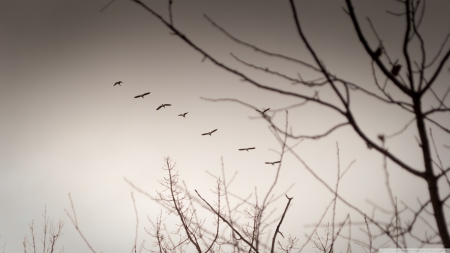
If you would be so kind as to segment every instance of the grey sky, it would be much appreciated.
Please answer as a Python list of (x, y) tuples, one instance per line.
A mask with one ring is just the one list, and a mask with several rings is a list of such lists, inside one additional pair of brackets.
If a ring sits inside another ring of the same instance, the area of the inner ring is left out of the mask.
[[(265, 194), (273, 180), (274, 167), (263, 162), (278, 160), (279, 144), (257, 112), (238, 104), (229, 102), (214, 103), (199, 98), (236, 98), (259, 108), (280, 109), (303, 101), (260, 90), (218, 68), (171, 34), (162, 24), (139, 6), (129, 1), (117, 0), (100, 13), (108, 1), (0, 0), (0, 236), (0, 245), (6, 244), (6, 252), (23, 252), (22, 238), (29, 233), (28, 224), (33, 218), (39, 230), (45, 205), (50, 218), (65, 220), (64, 234), (59, 243), (69, 252), (89, 252), (64, 211), (70, 210), (69, 191), (73, 198), (80, 227), (94, 248), (100, 252), (128, 252), (133, 246), (135, 219), (130, 193), (134, 191), (140, 217), (139, 242), (145, 239), (148, 248), (152, 241), (142, 228), (151, 226), (146, 217), (155, 218), (162, 208), (136, 192), (124, 181), (125, 177), (150, 193), (161, 190), (157, 180), (164, 177), (163, 158), (169, 155), (176, 164), (181, 177), (192, 191), (196, 189), (210, 199), (214, 197), (209, 190), (215, 186), (215, 180), (204, 171), (220, 175), (222, 156), (229, 176), (239, 171), (233, 191), (243, 196), (253, 193), (256, 186), (260, 195)], [(315, 78), (317, 74), (285, 61), (264, 56), (233, 42), (208, 23), (201, 15), (206, 14), (238, 38), (268, 50), (311, 62), (311, 57), (297, 35), (287, 1), (173, 1), (174, 22), (183, 33), (222, 61), (268, 85), (294, 91), (314, 91), (245, 67), (230, 56), (230, 51), (245, 60), (295, 77), (300, 72), (303, 78)], [(372, 207), (364, 199), (369, 199), (381, 206), (390, 207), (382, 168), (383, 158), (364, 144), (348, 126), (319, 141), (305, 140), (295, 150), (329, 185), (335, 185), (337, 162), (335, 142), (339, 142), (342, 169), (357, 160), (341, 183), (341, 194), (370, 214)], [(375, 91), (369, 58), (358, 41), (349, 19), (342, 9), (344, 1), (298, 1), (298, 10), (304, 30), (323, 61), (332, 72)], [(319, 219), (332, 197), (331, 193), (316, 181), (292, 155), (286, 155), (276, 192), (280, 193), (295, 183), (288, 195), (295, 197), (284, 224), (286, 230), (301, 239)], [(395, 1), (377, 1), (355, 0), (355, 7), (372, 47), (377, 44), (364, 16), (370, 16), (394, 60), (402, 56), (401, 49), (403, 22), (382, 10), (402, 11)], [(389, 135), (401, 129), (412, 117), (357, 93), (353, 98), (357, 119), (373, 140), (380, 133)], [(336, 114), (317, 106), (311, 104), (289, 110), (289, 122), (295, 134), (315, 134), (323, 132), (342, 118)], [(426, 17), (422, 26), (430, 56), (435, 54), (448, 31), (450, 3), (446, 1), (428, 1)], [(417, 208), (416, 197), (426, 202), (425, 184), (388, 162), (393, 189), (399, 198)], [(389, 149), (415, 167), (422, 166), (414, 128), (410, 128), (402, 135), (389, 141)], [(435, 136), (444, 166), (450, 163), (448, 136), (436, 130)], [(145, 1), (167, 17), (167, 1)], [(440, 84), (435, 91), (441, 95), (448, 86), (448, 71)], [(285, 112), (277, 111), (275, 121), (284, 127)], [(343, 208), (337, 219), (344, 220), (348, 210)], [(201, 134), (217, 128), (217, 132), (208, 137)], [(238, 152), (243, 147), (257, 147), (249, 152)], [(143, 99), (133, 97), (145, 92), (152, 92)], [(281, 199), (277, 206), (280, 213), (286, 202)], [(449, 194), (449, 185), (443, 185), (442, 194)], [(353, 213), (352, 221), (362, 221), (361, 217)], [(330, 94), (323, 90), (321, 97), (331, 99)], [(173, 106), (156, 110), (164, 102)], [(189, 111), (185, 119), (176, 115)], [(112, 86), (118, 80), (124, 81), (121, 86)], [(439, 120), (450, 123), (447, 116)], [(364, 235), (355, 231), (355, 237)]]

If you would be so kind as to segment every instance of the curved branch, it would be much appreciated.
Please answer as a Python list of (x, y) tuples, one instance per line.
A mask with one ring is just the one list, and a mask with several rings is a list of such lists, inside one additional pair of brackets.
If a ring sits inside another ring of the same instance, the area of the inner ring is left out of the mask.
[(339, 124), (338, 124), (334, 126), (324, 133), (322, 134), (314, 135), (310, 136), (306, 135), (294, 136), (290, 135), (291, 138), (298, 139), (319, 139), (323, 137), (325, 137), (330, 134), (334, 131), (341, 127), (348, 125), (349, 125), (349, 122), (344, 122)]

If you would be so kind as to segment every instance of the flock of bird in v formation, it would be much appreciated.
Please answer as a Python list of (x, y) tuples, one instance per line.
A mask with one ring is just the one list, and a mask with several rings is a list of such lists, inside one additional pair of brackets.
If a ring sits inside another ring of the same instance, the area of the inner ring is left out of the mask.
[[(391, 69), (391, 73), (393, 76), (397, 76), (402, 66), (399, 64), (395, 63)], [(381, 46), (380, 45), (374, 53), (374, 58), (378, 58), (382, 55), (383, 51), (383, 47)], [(150, 94), (150, 92), (146, 92), (146, 93), (141, 94), (134, 97), (135, 98), (144, 98), (145, 96)], [(247, 151), (255, 149), (255, 147), (248, 147), (250, 148), (245, 148), (237, 149), (240, 151)], [(203, 135), (207, 135), (211, 136), (213, 132), (214, 133), (219, 129), (215, 129), (209, 132), (201, 134)], [(171, 106), (171, 104), (160, 104), (162, 105), (158, 106), (156, 110), (158, 110), (167, 106)], [(280, 161), (275, 161), (273, 162), (266, 162), (264, 163), (269, 164), (273, 165), (282, 162)], [(262, 111), (256, 109), (259, 113), (263, 114), (269, 110), (271, 108), (268, 108)], [(117, 81), (113, 86), (117, 85), (121, 86), (122, 81)], [(177, 115), (181, 116), (185, 118), (187, 113), (189, 112), (185, 112), (185, 113)]]
[[(150, 92), (146, 92), (146, 93), (141, 94), (134, 97), (135, 98), (143, 98), (148, 95), (150, 94)], [(212, 131), (201, 134), (202, 135), (207, 135), (211, 136), (212, 134), (213, 133), (217, 131), (219, 129), (217, 129), (212, 130)], [(237, 149), (240, 151), (247, 151), (255, 149), (255, 147), (248, 147), (250, 148), (245, 148)], [(156, 110), (158, 110), (167, 106), (171, 106), (171, 104), (160, 104), (162, 105), (158, 106)], [(280, 161), (275, 161), (273, 162), (265, 162), (265, 164), (269, 164), (273, 165), (282, 162)], [(256, 109), (259, 113), (263, 114), (269, 110), (271, 108), (268, 108), (262, 111)], [(119, 85), (120, 87), (123, 82), (121, 81), (116, 81), (113, 86)], [(186, 118), (186, 114), (188, 114), (188, 112), (183, 113), (178, 115), (179, 116)]]

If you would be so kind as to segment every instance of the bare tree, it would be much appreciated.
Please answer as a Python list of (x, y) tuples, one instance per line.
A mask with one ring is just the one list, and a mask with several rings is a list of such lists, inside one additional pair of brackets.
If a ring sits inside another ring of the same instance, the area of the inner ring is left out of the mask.
[[(307, 69), (316, 72), (319, 77), (307, 81), (299, 74), (298, 78), (294, 78), (275, 70), (248, 62), (233, 54), (232, 58), (248, 67), (312, 89), (314, 91), (296, 92), (274, 87), (261, 82), (225, 63), (213, 56), (182, 32), (173, 22), (172, 1), (168, 1), (168, 15), (161, 14), (140, 0), (132, 0), (167, 27), (170, 31), (202, 56), (204, 60), (208, 60), (221, 69), (260, 89), (299, 99), (301, 103), (314, 103), (342, 117), (344, 121), (331, 123), (327, 131), (310, 135), (296, 135), (284, 128), (279, 127), (272, 119), (278, 110), (274, 109), (261, 115), (275, 131), (292, 139), (319, 139), (327, 136), (339, 129), (349, 127), (366, 145), (400, 169), (425, 182), (429, 198), (419, 209), (414, 209), (403, 203), (399, 203), (390, 189), (390, 194), (393, 211), (388, 213), (391, 217), (388, 222), (367, 215), (357, 207), (338, 194), (338, 183), (334, 189), (324, 182), (294, 151), (291, 146), (286, 146), (287, 150), (301, 163), (329, 190), (336, 196), (333, 202), (339, 201), (360, 214), (366, 220), (360, 224), (369, 236), (369, 243), (359, 242), (371, 252), (376, 248), (372, 243), (372, 239), (382, 236), (387, 238), (397, 247), (406, 247), (405, 235), (424, 245), (439, 245), (450, 249), (450, 239), (445, 209), (450, 195), (441, 196), (444, 192), (441, 186), (448, 188), (450, 181), (447, 174), (450, 168), (445, 168), (440, 159), (432, 134), (432, 129), (443, 134), (449, 134), (448, 121), (436, 115), (448, 114), (450, 110), (448, 105), (445, 101), (449, 92), (448, 82), (442, 80), (450, 55), (447, 43), (450, 33), (446, 36), (435, 56), (426, 51), (424, 34), (421, 30), (422, 20), (426, 13), (426, 0), (400, 0), (392, 2), (404, 8), (400, 13), (387, 9), (388, 15), (393, 15), (405, 24), (403, 33), (398, 35), (398, 39), (402, 41), (401, 55), (398, 60), (392, 58), (395, 50), (384, 44), (370, 18), (367, 21), (376, 37), (376, 41), (371, 41), (363, 30), (352, 0), (346, 0), (343, 8), (350, 21), (357, 37), (366, 54), (373, 73), (373, 86), (369, 88), (340, 77), (327, 67), (304, 31), (295, 1), (289, 0), (290, 12), (295, 28), (293, 32), (297, 33), (312, 58), (311, 63), (284, 55), (267, 51), (237, 38), (206, 15), (204, 19), (236, 43), (266, 56), (282, 59), (298, 65), (300, 69)], [(392, 135), (379, 134), (376, 138), (371, 137), (356, 118), (352, 98), (360, 94), (381, 103), (399, 109), (412, 119)], [(233, 238), (239, 241), (235, 249), (248, 246), (248, 251), (258, 252), (261, 226), (260, 222), (266, 203), (266, 198), (262, 205), (256, 205), (246, 213), (249, 218), (253, 218), (253, 222), (246, 225), (241, 232), (232, 229)], [(412, 164), (389, 149), (389, 139), (401, 134), (408, 128), (414, 125), (418, 147), (421, 153), (423, 164)], [(345, 223), (350, 226), (350, 218), (340, 223), (333, 220), (331, 229), (327, 228), (325, 237), (316, 236), (316, 245), (319, 250), (325, 252), (332, 252), (334, 242)], [(201, 251), (194, 236), (200, 231), (199, 227), (189, 228), (193, 219), (182, 218), (182, 226), (186, 232), (187, 240), (196, 245), (197, 251)], [(429, 231), (425, 238), (414, 234), (414, 228), (419, 220), (427, 224)], [(212, 101), (233, 101), (258, 111), (257, 107), (232, 99), (208, 99)], [(181, 217), (191, 217), (194, 213), (187, 213), (184, 205), (180, 207), (177, 214)], [(320, 93), (325, 91), (330, 92), (334, 95), (333, 99), (320, 98)], [(219, 217), (223, 217), (219, 209), (209, 206), (212, 212)], [(424, 216), (430, 215), (435, 221), (431, 225)], [(432, 103), (425, 102), (426, 95), (435, 99)], [(445, 89), (441, 95), (435, 92), (436, 88)], [(412, 214), (412, 219), (403, 220), (407, 213)], [(378, 234), (373, 233), (371, 227), (377, 228)], [(228, 227), (236, 227), (230, 220)], [(340, 224), (339, 230), (334, 228), (335, 224)], [(389, 176), (386, 172), (386, 181), (389, 182)], [(208, 202), (199, 196), (204, 203)], [(375, 209), (382, 210), (381, 206)], [(427, 211), (430, 206), (432, 211)]]
[[(43, 224), (42, 238), (40, 240), (42, 244), (42, 252), (44, 253), (65, 252), (64, 247), (62, 247), (58, 250), (56, 244), (58, 240), (62, 235), (62, 229), (64, 226), (64, 222), (60, 219), (56, 225), (53, 220), (49, 219), (46, 212), (46, 207), (43, 216), (44, 221)], [(35, 253), (39, 251), (37, 243), (36, 233), (35, 231), (34, 220), (32, 220), (29, 225), (30, 233), (31, 235), (31, 239), (28, 239), (25, 235), (23, 243), (25, 253), (28, 251)]]
[[(164, 190), (157, 193), (155, 200), (159, 202), (166, 208), (169, 215), (174, 214), (179, 219), (176, 230), (171, 233), (179, 237), (175, 242), (170, 235), (170, 231), (161, 228), (161, 215), (153, 225), (153, 232), (146, 230), (150, 235), (156, 239), (156, 244), (160, 252), (184, 252), (188, 251), (205, 252), (215, 252), (217, 247), (216, 243), (218, 235), (219, 226), (219, 222), (216, 218), (216, 233), (209, 239), (203, 228), (203, 220), (198, 218), (196, 209), (193, 206), (192, 200), (188, 193), (179, 185), (178, 178), (178, 174), (174, 169), (175, 164), (172, 164), (170, 158), (165, 158), (165, 165), (164, 170), (168, 172), (168, 177), (161, 180), (160, 183)], [(220, 185), (217, 188), (217, 194), (219, 197), (217, 204), (217, 210), (220, 210)], [(188, 246), (194, 247), (188, 249)]]
[[(168, 177), (159, 181), (164, 190), (157, 193), (157, 197), (151, 197), (152, 200), (156, 201), (164, 207), (168, 216), (164, 218), (161, 212), (155, 223), (149, 218), (152, 227), (146, 230), (148, 234), (154, 238), (154, 247), (159, 250), (147, 249), (152, 252), (259, 252), (274, 251), (276, 245), (289, 253), (295, 246), (297, 239), (290, 236), (285, 244), (276, 239), (278, 234), (284, 235), (281, 231), (281, 225), (293, 198), (286, 195), (288, 201), (282, 215), (272, 221), (267, 221), (276, 210), (266, 213), (267, 208), (283, 195), (274, 198), (270, 189), (262, 203), (257, 203), (259, 198), (255, 197), (255, 202), (250, 201), (250, 197), (243, 199), (236, 195), (229, 192), (229, 186), (232, 180), (224, 182), (218, 176), (216, 185), (212, 191), (216, 199), (213, 203), (208, 200), (195, 189), (195, 196), (190, 195), (186, 185), (182, 186), (178, 183), (179, 177), (174, 165), (167, 156), (163, 169), (167, 171)], [(212, 214), (213, 226), (206, 225), (207, 219), (199, 213), (197, 205), (202, 207)], [(272, 241), (262, 241), (262, 236), (270, 226), (278, 222), (272, 236)], [(175, 229), (171, 230), (164, 221), (172, 216), (177, 218), (178, 222)], [(230, 207), (230, 197), (235, 197), (240, 200), (235, 207)], [(237, 218), (241, 213), (245, 218), (245, 222), (238, 222)], [(129, 182), (132, 187), (142, 192), (138, 187)], [(225, 173), (223, 166), (221, 171)]]

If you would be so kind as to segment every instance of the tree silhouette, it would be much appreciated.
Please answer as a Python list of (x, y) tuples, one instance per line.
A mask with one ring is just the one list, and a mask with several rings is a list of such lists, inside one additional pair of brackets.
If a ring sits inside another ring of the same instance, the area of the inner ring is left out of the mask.
[[(233, 55), (235, 59), (249, 67), (316, 89), (314, 95), (275, 88), (254, 79), (249, 75), (222, 62), (193, 41), (173, 24), (172, 0), (169, 5), (169, 20), (140, 0), (133, 0), (164, 24), (171, 32), (204, 57), (220, 68), (256, 87), (262, 89), (319, 105), (341, 116), (346, 121), (332, 125), (326, 132), (313, 135), (295, 135), (279, 128), (266, 113), (262, 113), (263, 118), (277, 131), (293, 139), (318, 139), (326, 136), (340, 128), (351, 127), (355, 134), (371, 148), (405, 171), (425, 181), (430, 199), (414, 212), (414, 219), (402, 224), (392, 224), (386, 228), (371, 217), (366, 217), (367, 222), (377, 227), (399, 247), (405, 247), (405, 245), (399, 245), (398, 238), (406, 234), (410, 235), (415, 223), (427, 206), (431, 205), (435, 224), (430, 225), (440, 241), (432, 240), (433, 236), (426, 238), (414, 238), (426, 245), (437, 243), (450, 249), (450, 240), (444, 208), (450, 195), (442, 197), (438, 181), (445, 180), (450, 184), (447, 174), (450, 168), (445, 169), (443, 164), (433, 158), (439, 156), (437, 148), (432, 149), (432, 135), (430, 125), (442, 133), (450, 134), (450, 130), (445, 122), (433, 117), (437, 114), (448, 113), (450, 110), (445, 101), (449, 89), (440, 97), (432, 88), (448, 87), (448, 83), (442, 83), (441, 76), (450, 56), (450, 50), (446, 48), (447, 36), (435, 56), (429, 57), (425, 45), (425, 39), (419, 28), (426, 11), (425, 1), (417, 0), (396, 1), (405, 9), (399, 14), (388, 10), (388, 13), (397, 17), (405, 23), (404, 34), (398, 34), (398, 38), (402, 40), (402, 57), (394, 63), (391, 59), (392, 52), (379, 36), (370, 19), (368, 20), (378, 41), (369, 41), (362, 28), (351, 0), (346, 0), (344, 10), (348, 15), (358, 39), (372, 63), (374, 90), (341, 78), (325, 65), (304, 31), (294, 0), (289, 0), (291, 12), (297, 33), (313, 60), (309, 63), (286, 56), (270, 52), (236, 38), (206, 15), (206, 20), (235, 42), (265, 55), (291, 61), (314, 71), (322, 76), (320, 80), (304, 80), (299, 74), (299, 78), (290, 78), (275, 71), (246, 62)], [(381, 143), (369, 136), (355, 117), (351, 99), (357, 92), (393, 107), (397, 107), (414, 118), (403, 129), (415, 122), (415, 130), (418, 135), (417, 139), (424, 165), (412, 165), (388, 148), (387, 136), (381, 135)], [(337, 97), (337, 101), (319, 98), (320, 89), (329, 89)], [(433, 96), (437, 107), (424, 102), (424, 96)], [(380, 74), (386, 78), (386, 82), (383, 86), (379, 82)], [(402, 92), (398, 95), (389, 92), (387, 88)], [(355, 210), (359, 210), (348, 203), (337, 195), (339, 199)], [(230, 101), (230, 99), (208, 99), (214, 101)], [(403, 71), (399, 62), (406, 66)], [(393, 236), (391, 229), (398, 232)], [(394, 217), (400, 215), (396, 210)], [(259, 111), (256, 107), (252, 108)]]
[[(160, 250), (154, 252), (226, 252), (230, 251), (245, 252), (261, 252), (269, 249), (274, 250), (277, 234), (282, 235), (281, 226), (293, 198), (283, 194), (275, 198), (271, 196), (273, 187), (277, 181), (276, 177), (271, 188), (264, 197), (264, 201), (259, 204), (257, 198), (254, 204), (248, 198), (244, 199), (239, 198), (239, 203), (234, 207), (230, 206), (230, 198), (233, 194), (229, 192), (228, 188), (233, 179), (227, 182), (216, 176), (216, 186), (212, 191), (216, 198), (212, 204), (195, 189), (195, 195), (191, 195), (186, 185), (182, 186), (179, 182), (179, 176), (171, 159), (166, 156), (163, 169), (169, 174), (158, 182), (164, 188), (154, 196), (145, 192), (126, 179), (133, 188), (144, 194), (164, 207), (168, 216), (175, 216), (179, 221), (175, 230), (170, 232), (162, 222), (165, 218), (161, 213), (155, 223), (150, 219), (152, 227), (146, 230), (148, 234), (154, 238), (154, 247)], [(283, 195), (288, 199), (287, 203), (282, 216), (274, 220), (278, 222), (270, 243), (261, 241), (261, 236), (273, 222), (268, 223), (267, 219), (272, 216), (273, 211), (267, 216), (264, 211)], [(206, 217), (200, 214), (197, 206), (201, 206), (210, 212), (213, 217), (213, 225), (214, 229), (210, 230), (205, 226)], [(284, 246), (278, 241), (278, 246), (292, 249), (296, 242), (296, 238), (289, 237), (288, 241)], [(236, 218), (241, 213), (245, 213), (246, 222), (239, 223)], [(222, 175), (225, 179), (225, 172), (222, 159)], [(278, 166), (277, 177), (280, 170)]]

